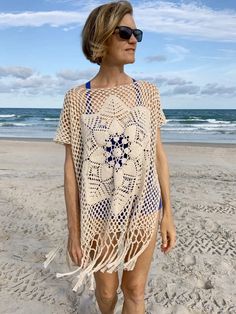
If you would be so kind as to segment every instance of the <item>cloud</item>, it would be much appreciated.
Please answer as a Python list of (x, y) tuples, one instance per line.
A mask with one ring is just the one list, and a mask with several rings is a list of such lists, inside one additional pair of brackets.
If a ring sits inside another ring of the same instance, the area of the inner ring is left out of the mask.
[(159, 62), (166, 61), (167, 58), (165, 56), (161, 55), (157, 55), (155, 56), (149, 56), (145, 58), (146, 61), (150, 63), (153, 62)]
[(142, 26), (145, 30), (165, 34), (179, 35), (185, 38), (189, 38), (192, 40), (210, 40), (228, 42), (236, 42), (236, 34), (234, 30), (236, 29), (236, 11), (230, 10), (215, 10), (206, 6), (194, 3), (176, 3), (168, 1), (145, 1), (137, 5), (134, 11), (137, 24)]
[(153, 83), (157, 84), (158, 86), (165, 85), (174, 85), (181, 86), (193, 83), (191, 81), (187, 81), (184, 79), (180, 77), (165, 77), (161, 75), (160, 75), (153, 78), (145, 78), (145, 79), (153, 81)]
[[(83, 84), (85, 80), (90, 78), (95, 74), (90, 70), (86, 70), (82, 71), (66, 69), (62, 70), (55, 75), (45, 75), (38, 73), (33, 73), (33, 69), (27, 68), (32, 75), (26, 77), (14, 75), (15, 76), (8, 76), (6, 79), (6, 75), (1, 77), (0, 78), (0, 91), (3, 93), (11, 93), (29, 95), (63, 95), (67, 90), (73, 86), (79, 85)], [(24, 68), (22, 67), (11, 67), (14, 68)], [(4, 69), (0, 67), (0, 74), (2, 69)]]
[(191, 95), (199, 95), (197, 96), (206, 95), (212, 95), (227, 96), (231, 97), (236, 96), (236, 87), (232, 86), (223, 86), (216, 83), (208, 83), (203, 86), (196, 85), (191, 81), (178, 76), (170, 76), (158, 75), (154, 77), (148, 76), (139, 77), (139, 79), (149, 81), (157, 85), (161, 90), (161, 96), (167, 96), (182, 95), (186, 96)]
[(0, 13), (0, 27), (4, 28), (5, 27), (38, 27), (46, 25), (53, 27), (66, 26), (66, 25), (75, 24), (81, 25), (85, 18), (85, 15), (81, 12), (77, 12), (55, 11), (49, 11), (47, 12), (33, 12), (11, 13)]
[[(133, 5), (134, 9), (134, 16), (137, 26), (144, 30), (156, 33), (178, 35), (184, 38), (188, 38), (192, 40), (201, 40), (229, 42), (236, 42), (236, 11), (234, 10), (215, 10), (201, 4), (193, 3), (176, 3), (169, 1), (162, 1), (155, 0), (151, 1), (141, 1), (137, 2)], [(64, 27), (65, 30), (69, 30), (75, 26), (80, 26), (84, 25), (85, 20), (92, 9), (101, 4), (106, 3), (106, 1), (89, 1), (88, 3), (82, 2), (77, 9), (77, 11), (58, 11), (36, 12), (4, 13), (0, 13), (0, 27), (39, 27), (44, 25), (48, 25), (52, 27)]]
[[(56, 4), (54, 3), (64, 4), (69, 5), (67, 4), (77, 7), (84, 7), (84, 6), (83, 2), (81, 5), (81, 1), (75, 0), (45, 0), (45, 2), (51, 3)], [(90, 5), (92, 7), (97, 6), (101, 4), (101, 1), (93, 0), (87, 0), (86, 2), (86, 6)]]
[(162, 92), (162, 96), (184, 95), (186, 96), (189, 95), (196, 95), (200, 96), (202, 95), (207, 96), (205, 95), (211, 96), (209, 95), (226, 96), (231, 97), (236, 96), (236, 87), (232, 86), (228, 86), (228, 87), (220, 85), (216, 83), (208, 83), (203, 87), (201, 87), (197, 85), (193, 85), (193, 84), (181, 86), (177, 86), (172, 89), (169, 89)]
[(204, 95), (227, 95), (229, 96), (236, 95), (236, 87), (234, 86), (228, 87), (215, 83), (207, 83), (205, 87), (201, 92)]
[(182, 78), (178, 77), (174, 78), (171, 78), (167, 79), (167, 85), (177, 85), (182, 86), (187, 84), (191, 84), (192, 83), (191, 81), (187, 81)]
[[(16, 73), (16, 75), (7, 75), (0, 77), (0, 92), (2, 93), (20, 95), (18, 94), (29, 95), (33, 95), (37, 96), (42, 95), (48, 95), (53, 96), (60, 95), (64, 95), (66, 91), (74, 86), (77, 86), (83, 84), (88, 80), (95, 75), (95, 72), (89, 69), (83, 71), (67, 69), (63, 69), (54, 75), (46, 75), (36, 72), (29, 68), (25, 68), (31, 75), (28, 76), (18, 75), (17, 71), (13, 72), (13, 69), (24, 69), (24, 67), (17, 66), (13, 67), (5, 68), (0, 67), (0, 73), (4, 69), (6, 73)], [(216, 83), (209, 83), (202, 87), (196, 85), (192, 82), (178, 76), (171, 76), (158, 75), (154, 77), (142, 76), (136, 78), (138, 79), (152, 82), (162, 89), (161, 95), (165, 96), (176, 95), (206, 95), (229, 96), (236, 96), (236, 87), (232, 86), (223, 86)]]
[[(175, 62), (182, 61), (185, 57), (190, 51), (190, 50), (182, 46), (173, 44), (168, 44), (164, 46), (167, 52), (168, 53), (174, 55), (174, 58), (169, 60), (169, 63)], [(167, 57), (162, 55), (157, 55), (155, 56), (150, 56), (146, 57), (146, 61), (149, 62), (149, 63), (158, 61), (158, 62), (167, 60)]]
[(179, 94), (192, 95), (196, 94), (200, 91), (200, 87), (196, 85), (187, 85), (183, 86), (178, 86), (173, 89), (173, 94)]
[(64, 79), (64, 80), (75, 81), (82, 79), (85, 79), (91, 76), (93, 72), (91, 71), (84, 71), (72, 70), (66, 69), (57, 73), (57, 77)]
[(56, 82), (54, 78), (50, 76), (36, 75), (24, 79), (16, 78), (15, 77), (11, 79), (7, 80), (0, 80), (0, 89), (2, 93), (11, 93), (28, 95), (32, 95), (51, 94), (55, 91), (55, 93), (59, 92), (59, 82)]
[(174, 55), (175, 56), (174, 59), (170, 60), (170, 62), (175, 62), (182, 61), (185, 57), (190, 51), (190, 50), (182, 46), (178, 45), (171, 44), (167, 44), (165, 48), (166, 48), (167, 52)]
[(182, 46), (178, 45), (171, 44), (167, 44), (166, 46), (166, 50), (171, 53), (178, 55), (188, 54), (190, 51), (190, 50)]
[(33, 75), (33, 70), (31, 68), (19, 66), (12, 66), (10, 67), (0, 67), (0, 78), (3, 77), (12, 76), (17, 78), (21, 78), (24, 79), (29, 77)]

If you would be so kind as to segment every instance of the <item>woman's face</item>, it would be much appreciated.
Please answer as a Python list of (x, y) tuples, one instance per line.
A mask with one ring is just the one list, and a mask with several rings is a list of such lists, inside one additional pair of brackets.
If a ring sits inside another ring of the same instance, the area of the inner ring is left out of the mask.
[[(133, 33), (129, 40), (127, 40), (120, 38), (118, 29), (110, 38), (109, 38), (107, 43), (108, 45), (107, 53), (104, 57), (102, 62), (105, 63), (121, 65), (130, 63), (134, 63), (135, 59), (135, 51), (137, 43), (137, 39), (135, 37)], [(120, 22), (118, 26), (127, 26), (133, 29), (137, 28), (133, 18), (131, 14), (126, 14)], [(129, 49), (132, 48), (135, 50), (126, 50)]]

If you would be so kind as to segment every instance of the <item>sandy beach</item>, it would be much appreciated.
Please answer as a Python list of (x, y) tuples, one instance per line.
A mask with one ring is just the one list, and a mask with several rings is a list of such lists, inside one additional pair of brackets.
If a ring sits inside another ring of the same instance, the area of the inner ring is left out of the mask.
[[(145, 293), (146, 314), (169, 314), (236, 313), (236, 189), (236, 145), (216, 144), (164, 143), (169, 162), (172, 206), (176, 225), (177, 238), (176, 247), (166, 256), (160, 250), (161, 240), (159, 232)], [(55, 269), (61, 266), (55, 260), (47, 269), (43, 269), (42, 264), (47, 253), (58, 244), (67, 240), (66, 215), (63, 181), (64, 146), (48, 141), (8, 140), (3, 138), (0, 142), (0, 251), (0, 313), (49, 314), (73, 313), (94, 314), (98, 313), (94, 293), (87, 291), (73, 292), (71, 283), (68, 279), (55, 277)], [(120, 291), (115, 313), (121, 313), (123, 296)]]

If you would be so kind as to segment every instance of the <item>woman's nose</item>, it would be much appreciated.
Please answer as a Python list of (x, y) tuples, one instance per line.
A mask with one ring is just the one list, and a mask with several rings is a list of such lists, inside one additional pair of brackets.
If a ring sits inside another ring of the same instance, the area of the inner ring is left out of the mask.
[(129, 42), (137, 42), (137, 40), (133, 33), (132, 32), (131, 38), (130, 36)]

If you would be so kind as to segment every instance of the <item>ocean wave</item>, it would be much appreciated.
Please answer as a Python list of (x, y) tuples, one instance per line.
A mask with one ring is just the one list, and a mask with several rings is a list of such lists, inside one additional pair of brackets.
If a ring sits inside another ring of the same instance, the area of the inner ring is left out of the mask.
[(232, 122), (230, 121), (219, 120), (213, 119), (206, 119), (207, 122), (215, 124), (215, 123), (224, 124), (229, 124)]
[(16, 117), (16, 115), (14, 114), (0, 114), (0, 118), (9, 118)]
[[(198, 118), (180, 118), (178, 119), (168, 119), (168, 122), (180, 122), (184, 123), (188, 124), (186, 123), (191, 123), (195, 121), (198, 122), (206, 123), (215, 124), (229, 124), (235, 122), (233, 121), (219, 120), (212, 118), (208, 119)], [(199, 124), (201, 123), (197, 123)]]
[(20, 126), (31, 126), (32, 124), (27, 123), (29, 124), (21, 123), (16, 123), (2, 122), (1, 124), (0, 122), (0, 126), (5, 127)]
[(193, 118), (180, 118), (178, 119), (168, 119), (168, 121), (174, 122), (178, 121), (176, 122), (183, 122), (187, 121), (185, 122), (192, 121), (200, 121), (205, 122), (206, 120), (207, 119)]
[(175, 124), (173, 123), (168, 125), (168, 123), (163, 127), (166, 129), (173, 129), (175, 128), (177, 130), (182, 128), (187, 129), (189, 128), (202, 129), (206, 128), (211, 129), (217, 129), (236, 130), (236, 123), (229, 123), (223, 124), (225, 123), (213, 124), (215, 123), (210, 124), (206, 123), (198, 124), (188, 123), (190, 124)]

